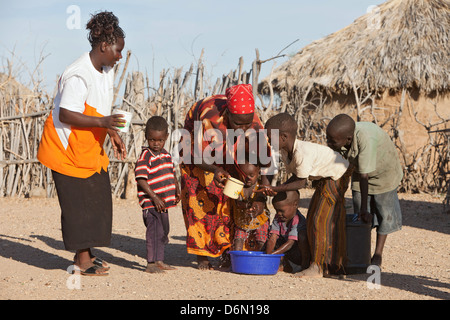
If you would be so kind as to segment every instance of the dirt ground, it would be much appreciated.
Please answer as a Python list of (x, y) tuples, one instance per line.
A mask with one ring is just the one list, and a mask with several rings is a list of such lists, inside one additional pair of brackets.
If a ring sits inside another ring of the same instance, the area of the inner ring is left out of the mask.
[[(0, 300), (88, 300), (95, 299), (116, 300), (187, 300), (191, 301), (218, 300), (450, 300), (450, 215), (443, 213), (442, 198), (423, 194), (411, 195), (399, 194), (403, 213), (403, 229), (387, 237), (379, 288), (374, 288), (375, 280), (367, 281), (372, 274), (367, 273), (337, 277), (314, 279), (300, 279), (283, 272), (271, 276), (239, 274), (215, 270), (201, 271), (196, 269), (195, 257), (186, 253), (185, 240), (186, 233), (180, 206), (170, 212), (171, 225), (170, 242), (166, 248), (166, 262), (178, 268), (164, 274), (145, 274), (145, 228), (137, 201), (127, 200), (115, 200), (112, 243), (109, 248), (96, 248), (93, 252), (107, 261), (112, 266), (108, 277), (82, 277), (74, 278), (66, 270), (71, 264), (73, 253), (64, 250), (60, 226), (60, 210), (56, 199), (33, 198), (29, 199), (0, 198)], [(306, 208), (312, 192), (302, 190), (301, 212), (306, 215)], [(372, 251), (375, 243), (375, 230), (372, 234)]]

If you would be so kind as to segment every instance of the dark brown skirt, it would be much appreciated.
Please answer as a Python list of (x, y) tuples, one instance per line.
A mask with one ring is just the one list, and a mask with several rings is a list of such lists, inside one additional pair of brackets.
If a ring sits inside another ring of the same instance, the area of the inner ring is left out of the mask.
[(65, 175), (52, 171), (53, 178), (55, 182), (56, 188), (61, 209), (61, 222), (63, 239), (66, 250), (75, 250), (86, 249), (94, 247), (100, 247), (109, 246), (111, 241), (112, 221), (112, 199), (110, 181), (108, 173), (102, 170), (100, 174), (96, 173), (90, 177), (86, 178), (78, 178)]

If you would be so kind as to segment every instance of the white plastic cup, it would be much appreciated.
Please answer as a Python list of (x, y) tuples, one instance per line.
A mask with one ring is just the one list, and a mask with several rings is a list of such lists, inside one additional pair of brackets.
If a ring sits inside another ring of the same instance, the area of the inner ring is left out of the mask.
[(126, 122), (124, 127), (116, 127), (118, 128), (120, 132), (128, 132), (129, 130), (130, 124), (131, 126), (132, 113), (118, 109), (115, 109), (112, 114), (119, 114), (123, 115), (123, 120), (127, 121)]
[(243, 189), (244, 185), (244, 183), (239, 180), (235, 179), (236, 178), (229, 177), (226, 182), (223, 192), (225, 195), (233, 199), (237, 199), (238, 198), (240, 193)]

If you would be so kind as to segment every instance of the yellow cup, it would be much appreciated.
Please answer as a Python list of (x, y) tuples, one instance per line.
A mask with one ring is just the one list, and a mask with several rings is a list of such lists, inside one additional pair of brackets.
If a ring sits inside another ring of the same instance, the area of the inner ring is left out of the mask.
[(243, 189), (244, 185), (244, 183), (239, 180), (235, 179), (236, 178), (229, 177), (226, 182), (223, 192), (225, 195), (233, 199), (237, 199), (238, 198), (240, 193)]

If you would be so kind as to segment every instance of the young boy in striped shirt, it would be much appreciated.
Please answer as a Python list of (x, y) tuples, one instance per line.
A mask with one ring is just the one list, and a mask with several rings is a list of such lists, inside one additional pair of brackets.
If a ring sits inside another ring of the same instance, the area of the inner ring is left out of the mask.
[(163, 148), (168, 137), (168, 125), (165, 119), (159, 116), (153, 116), (147, 121), (146, 128), (146, 139), (149, 145), (143, 148), (135, 168), (135, 177), (137, 182), (139, 202), (142, 208), (144, 223), (147, 229), (146, 236), (147, 260), (148, 264), (145, 271), (151, 273), (161, 273), (175, 268), (164, 263), (164, 252), (165, 246), (168, 242), (169, 226), (169, 222), (168, 209), (173, 207), (180, 201), (180, 190), (178, 182), (176, 178), (174, 166), (171, 155)]

